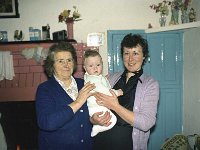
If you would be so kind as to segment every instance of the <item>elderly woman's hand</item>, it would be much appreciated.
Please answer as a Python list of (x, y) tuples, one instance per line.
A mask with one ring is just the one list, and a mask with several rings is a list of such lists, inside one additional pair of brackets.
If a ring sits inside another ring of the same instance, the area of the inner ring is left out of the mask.
[(79, 91), (78, 95), (75, 101), (68, 105), (73, 109), (73, 111), (74, 113), (78, 111), (79, 108), (80, 110), (80, 108), (86, 101), (89, 96), (93, 95), (94, 94), (89, 91), (92, 91), (95, 87), (95, 85), (90, 83), (91, 82), (89, 82), (85, 84), (83, 88)]
[(87, 99), (87, 98), (92, 95), (94, 94), (90, 92), (95, 88), (95, 85), (90, 83), (91, 82), (89, 82), (85, 84), (83, 88), (79, 91), (78, 96), (76, 100), (78, 102), (83, 102), (84, 103)]

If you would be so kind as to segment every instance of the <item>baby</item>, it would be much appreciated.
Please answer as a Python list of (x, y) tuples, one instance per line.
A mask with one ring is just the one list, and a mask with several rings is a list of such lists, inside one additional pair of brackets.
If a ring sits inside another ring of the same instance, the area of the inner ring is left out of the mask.
[[(98, 52), (93, 50), (88, 50), (85, 52), (84, 59), (84, 64), (83, 66), (86, 72), (84, 76), (85, 83), (89, 82), (94, 83), (96, 87), (93, 92), (100, 92), (109, 95), (111, 95), (112, 94), (108, 91), (112, 88), (111, 87), (107, 79), (107, 78), (102, 75), (103, 65), (102, 58)], [(110, 113), (111, 117), (111, 124), (107, 127), (99, 125), (93, 125), (92, 131), (91, 134), (92, 137), (96, 135), (100, 132), (102, 132), (111, 129), (116, 123), (117, 119), (115, 115), (107, 108), (103, 106), (99, 106), (96, 102), (96, 100), (94, 96), (90, 96), (87, 100), (87, 103), (89, 111), (89, 115), (92, 116), (94, 113), (103, 111), (104, 113), (107, 111)], [(118, 96), (123, 95), (123, 91), (121, 89), (117, 90), (112, 89), (115, 93)]]

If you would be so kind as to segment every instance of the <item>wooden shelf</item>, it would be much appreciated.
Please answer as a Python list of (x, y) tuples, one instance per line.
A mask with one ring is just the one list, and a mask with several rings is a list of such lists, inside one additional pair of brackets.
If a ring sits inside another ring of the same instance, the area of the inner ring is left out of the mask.
[(175, 30), (179, 30), (191, 28), (195, 28), (200, 27), (200, 21), (198, 21), (196, 22), (188, 23), (176, 25), (167, 26), (163, 27), (153, 28), (147, 29), (146, 28), (145, 33), (148, 33), (161, 32)]
[[(28, 44), (43, 43), (52, 43), (61, 42), (61, 40), (37, 40), (38, 41), (11, 41), (5, 42), (1, 41), (3, 42), (0, 41), (0, 45), (15, 44)], [(73, 39), (69, 39), (65, 40), (62, 40), (63, 41), (69, 42), (72, 43), (77, 43), (77, 41)]]

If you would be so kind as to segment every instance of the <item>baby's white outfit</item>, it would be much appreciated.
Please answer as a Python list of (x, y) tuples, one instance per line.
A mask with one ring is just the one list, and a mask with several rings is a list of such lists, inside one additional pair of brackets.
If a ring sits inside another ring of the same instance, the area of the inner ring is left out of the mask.
[[(92, 116), (94, 113), (103, 111), (104, 112), (103, 114), (107, 111), (109, 112), (111, 116), (111, 121), (110, 119), (111, 124), (108, 127), (99, 125), (93, 125), (92, 131), (91, 134), (92, 137), (96, 135), (100, 132), (102, 132), (111, 129), (116, 123), (117, 119), (115, 115), (107, 108), (103, 106), (98, 105), (96, 102), (96, 98), (94, 96), (90, 96), (87, 100), (87, 103), (89, 111), (89, 115)], [(93, 91), (94, 92), (99, 92), (108, 95), (112, 95), (109, 90), (111, 89), (111, 87), (107, 78), (102, 75), (90, 75), (86, 72), (84, 76), (85, 83), (89, 82), (94, 83), (96, 87)], [(112, 89), (115, 93), (117, 96), (118, 94), (118, 92), (116, 90)]]

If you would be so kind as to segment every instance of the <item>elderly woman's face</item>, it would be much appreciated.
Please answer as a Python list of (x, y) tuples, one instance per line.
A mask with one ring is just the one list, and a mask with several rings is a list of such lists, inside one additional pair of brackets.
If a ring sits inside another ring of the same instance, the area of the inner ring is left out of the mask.
[(140, 70), (142, 66), (143, 62), (145, 58), (143, 54), (142, 48), (139, 44), (137, 47), (133, 48), (126, 48), (126, 46), (123, 50), (123, 61), (126, 68), (129, 72), (132, 72)]
[(69, 52), (65, 51), (63, 51), (55, 53), (54, 58), (55, 61), (54, 66), (54, 73), (56, 76), (57, 77), (61, 80), (65, 80), (71, 78), (72, 72), (73, 74), (74, 62), (72, 56), (73, 55)]

